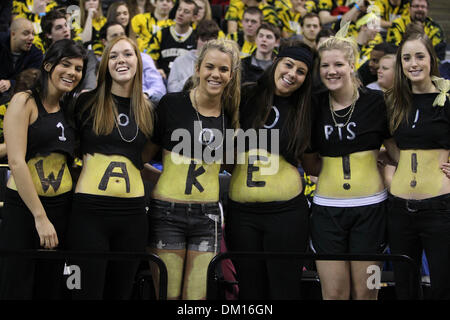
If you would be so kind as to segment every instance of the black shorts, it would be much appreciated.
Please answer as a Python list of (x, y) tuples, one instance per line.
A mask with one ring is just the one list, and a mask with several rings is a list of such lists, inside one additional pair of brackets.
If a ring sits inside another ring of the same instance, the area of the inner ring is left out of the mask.
[(319, 254), (375, 254), (382, 253), (386, 246), (387, 203), (384, 201), (379, 203), (370, 205), (354, 207), (336, 207), (324, 206), (312, 204), (311, 227), (311, 231), (312, 249)]

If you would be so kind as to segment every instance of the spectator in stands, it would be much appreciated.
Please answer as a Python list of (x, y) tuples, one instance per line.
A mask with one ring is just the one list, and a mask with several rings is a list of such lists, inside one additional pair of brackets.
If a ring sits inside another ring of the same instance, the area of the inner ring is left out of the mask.
[[(154, 120), (151, 105), (142, 92), (142, 64), (137, 45), (125, 35), (114, 39), (106, 46), (99, 67), (97, 88), (78, 97), (75, 107), (75, 124), (80, 136), (80, 153), (83, 158), (83, 167), (75, 189), (67, 238), (68, 248), (75, 251), (87, 251), (130, 252), (144, 253), (147, 241), (148, 222), (145, 207), (145, 195), (144, 186), (140, 172), (147, 160), (146, 147), (153, 130)], [(139, 265), (139, 261), (111, 261), (90, 259), (73, 261), (82, 270), (81, 288), (71, 291), (73, 299), (96, 300), (102, 299), (119, 300), (130, 299), (137, 270)]]
[(107, 20), (103, 15), (102, 9), (101, 0), (80, 0), (80, 9), (81, 7), (80, 18), (81, 28), (76, 31), (82, 40), (84, 44), (88, 49), (92, 49), (96, 55), (100, 57), (103, 51), (103, 45), (100, 39), (100, 31), (103, 26)]
[(382, 43), (375, 45), (370, 53), (370, 59), (363, 64), (358, 70), (358, 74), (361, 81), (364, 86), (377, 80), (377, 71), (379, 67), (379, 59), (386, 54), (396, 54), (397, 47), (391, 44), (382, 41)]
[(174, 0), (155, 0), (155, 8), (153, 12), (148, 12), (137, 14), (131, 21), (132, 27), (138, 38), (138, 45), (141, 52), (143, 52), (147, 48), (152, 37), (154, 35), (163, 28), (171, 26), (176, 22), (169, 18), (169, 14), (174, 6)]
[[(311, 149), (317, 153), (311, 156), (310, 163), (317, 163), (314, 158), (318, 159), (320, 172), (313, 200), (311, 219), (311, 237), (314, 251), (319, 254), (375, 254), (383, 252), (386, 242), (385, 234), (387, 209), (386, 204), (387, 194), (382, 177), (377, 167), (377, 157), (381, 146), (389, 136), (386, 106), (382, 95), (378, 92), (361, 88), (356, 71), (357, 46), (352, 38), (346, 38), (345, 26), (336, 35), (324, 41), (318, 48), (320, 60), (320, 76), (328, 91), (313, 97), (313, 108), (314, 112), (311, 145)], [(320, 279), (323, 299), (342, 300), (373, 300), (377, 298), (378, 290), (367, 285), (368, 277), (367, 268), (372, 265), (381, 265), (375, 261), (325, 261), (317, 260), (316, 264)]]
[(257, 31), (256, 38), (256, 49), (251, 56), (242, 59), (241, 63), (242, 73), (241, 81), (243, 84), (247, 82), (256, 82), (261, 76), (272, 64), (276, 56), (273, 50), (280, 45), (280, 30), (272, 25), (267, 23), (263, 22)]
[(446, 46), (444, 34), (441, 26), (429, 17), (428, 14), (429, 0), (412, 0), (409, 11), (409, 15), (405, 15), (398, 18), (393, 21), (391, 26), (387, 32), (386, 41), (394, 44), (398, 46), (401, 42), (404, 34), (406, 31), (407, 27), (411, 22), (421, 26), (426, 34), (430, 39), (438, 57), (441, 61), (445, 59), (445, 54)]
[(392, 88), (394, 79), (394, 71), (396, 58), (395, 54), (387, 54), (380, 58), (379, 67), (377, 73), (377, 81), (367, 85), (368, 88), (376, 90), (380, 90), (384, 92)]
[(112, 21), (120, 23), (124, 27), (126, 36), (136, 42), (136, 35), (131, 25), (131, 20), (129, 8), (128, 4), (124, 1), (116, 1), (111, 4), (108, 9), (107, 14), (107, 22)]
[(302, 30), (302, 23), (304, 18), (307, 14), (313, 12), (317, 11), (316, 4), (314, 1), (298, 0), (291, 0), (292, 7), (287, 9), (281, 10), (280, 9), (278, 13), (280, 18), (282, 30), (281, 33), (282, 38), (288, 38), (296, 35), (300, 35)]
[(374, 5), (378, 7), (377, 14), (381, 17), (380, 26), (386, 29), (392, 26), (392, 22), (396, 19), (402, 17), (400, 16), (405, 16), (409, 15), (409, 11), (410, 5), (411, 0), (375, 0)]
[(199, 54), (203, 45), (210, 40), (217, 39), (220, 30), (216, 22), (212, 20), (203, 20), (197, 25), (196, 32), (197, 43), (196, 50), (191, 50), (187, 53), (175, 59), (172, 65), (172, 70), (169, 75), (167, 87), (167, 92), (178, 92), (182, 91), (186, 82), (194, 73), (194, 67)]
[(340, 0), (318, 0), (318, 14), (320, 18), (321, 22), (323, 26), (329, 26), (334, 24), (333, 29), (335, 30), (339, 29), (340, 25), (344, 22), (352, 21), (355, 22), (361, 13), (366, 14), (369, 3), (367, 0), (357, 0), (353, 5), (349, 6), (345, 6), (346, 1)]
[(357, 70), (365, 63), (370, 59), (370, 54), (374, 47), (378, 44), (382, 43), (383, 39), (380, 33), (380, 19), (375, 13), (371, 12), (359, 18), (354, 26), (354, 32), (353, 36), (355, 39), (358, 45), (359, 54), (357, 60), (356, 68)]
[(261, 10), (256, 7), (248, 7), (243, 14), (242, 23), (242, 31), (237, 31), (232, 33), (228, 33), (228, 38), (236, 42), (240, 48), (241, 52), (241, 57), (245, 57), (250, 55), (254, 51), (256, 47), (255, 43), (256, 33), (261, 24), (263, 20), (263, 15)]
[(311, 48), (315, 49), (317, 45), (316, 38), (319, 33), (322, 29), (321, 23), (319, 18), (317, 14), (310, 12), (312, 13), (307, 13), (304, 17), (301, 22), (302, 30), (301, 32), (303, 37), (302, 38), (303, 42), (310, 46)]
[(195, 30), (197, 24), (203, 20), (212, 20), (212, 12), (210, 4), (208, 0), (195, 0), (196, 3), (199, 9), (198, 13), (197, 14), (194, 19), (194, 28)]
[(14, 19), (11, 25), (10, 33), (5, 33), (0, 35), (0, 60), (2, 64), (2, 68), (0, 68), (0, 96), (8, 95), (11, 88), (14, 88), (16, 76), (25, 69), (32, 68), (40, 68), (43, 57), (42, 52), (33, 45), (34, 36), (35, 36), (33, 26), (31, 22), (24, 18)]
[[(153, 60), (148, 54), (140, 52), (140, 54), (142, 61), (142, 83), (143, 87), (142, 87), (144, 95), (153, 102), (157, 103), (164, 94), (166, 94), (166, 88), (163, 81), (161, 75), (156, 68)], [(121, 36), (125, 36), (125, 30), (121, 24), (117, 22), (107, 22), (101, 31), (101, 38), (105, 47), (114, 39)]]
[[(306, 252), (309, 238), (309, 208), (303, 191), (304, 184), (298, 170), (299, 162), (309, 143), (311, 123), (311, 72), (314, 55), (311, 48), (298, 40), (289, 40), (285, 45), (281, 45), (276, 59), (270, 68), (266, 70), (258, 82), (248, 83), (242, 87), (241, 103), (239, 109), (241, 129), (254, 134), (257, 139), (245, 144), (245, 148), (237, 148), (239, 163), (234, 166), (229, 188), (228, 210), (225, 228), (225, 237), (229, 251), (252, 252)], [(300, 287), (303, 263), (296, 259), (256, 259), (233, 259), (239, 284), (239, 298), (243, 300), (300, 300)], [(277, 143), (267, 143), (274, 132), (279, 133)], [(246, 140), (242, 131), (237, 136), (238, 141)]]
[(40, 0), (14, 0), (13, 3), (13, 12), (12, 10), (13, 19), (20, 18), (25, 18), (33, 23), (34, 31), (36, 36), (35, 37), (33, 43), (37, 48), (42, 50), (43, 45), (42, 40), (38, 35), (42, 32), (41, 25), (41, 20), (44, 15), (57, 5), (56, 1)]
[(138, 14), (148, 13), (153, 11), (154, 9), (153, 5), (151, 0), (128, 0), (128, 2), (130, 13), (130, 20), (132, 20), (132, 18)]
[(164, 28), (156, 33), (153, 37), (146, 50), (154, 60), (160, 72), (164, 79), (167, 79), (171, 69), (172, 63), (177, 57), (182, 55), (195, 48), (196, 42), (194, 33), (191, 25), (198, 12), (198, 7), (194, 0), (181, 0), (176, 12), (175, 25)]
[[(65, 39), (57, 42), (48, 49), (41, 67), (41, 76), (32, 91), (20, 92), (13, 97), (6, 113), (4, 129), (9, 164), (12, 174), (7, 184), (5, 206), (3, 210), (4, 215), (0, 232), (0, 249), (12, 251), (46, 249), (65, 249), (66, 241), (65, 235), (72, 201), (72, 178), (69, 170), (75, 147), (75, 132), (66, 115), (75, 96), (79, 91), (86, 60), (84, 48), (71, 40)], [(8, 258), (1, 261), (0, 288), (0, 299), (62, 299), (64, 261), (36, 261), (30, 258)]]
[[(438, 59), (429, 38), (420, 30), (408, 29), (397, 53), (393, 88), (388, 93), (386, 97), (390, 118), (390, 129), (398, 150), (391, 158), (397, 165), (390, 187), (388, 225), (388, 237), (391, 254), (407, 255), (420, 267), (424, 248), (429, 267), (431, 289), (430, 299), (450, 300), (450, 219), (450, 181), (442, 170), (442, 163), (448, 164), (450, 145), (450, 101), (447, 93), (450, 87), (450, 81), (439, 78)], [(398, 299), (417, 299), (421, 297), (421, 277), (411, 278), (411, 267), (403, 263), (394, 263), (394, 273), (395, 287)], [(420, 3), (413, 0), (412, 8)]]
[[(219, 203), (219, 173), (226, 145), (225, 130), (239, 127), (238, 110), (240, 95), (239, 49), (233, 41), (222, 39), (208, 41), (202, 48), (195, 69), (192, 89), (188, 92), (170, 93), (162, 98), (156, 110), (156, 120), (155, 130), (152, 140), (156, 150), (162, 150), (163, 170), (154, 188), (149, 209), (150, 216), (149, 248), (164, 261), (168, 270), (168, 299), (199, 300), (206, 298), (207, 269), (211, 259), (220, 251), (221, 228), (222, 220)], [(187, 131), (186, 141), (191, 147), (181, 149), (171, 137), (182, 129)], [(212, 151), (215, 156), (206, 158), (201, 155)], [(208, 134), (214, 130), (214, 135)]]
[(244, 26), (243, 27), (244, 14), (248, 8), (252, 7), (256, 7), (261, 10), (262, 14), (262, 21), (264, 21), (272, 24), (275, 26), (280, 27), (281, 23), (279, 19), (278, 15), (274, 7), (268, 4), (267, 0), (242, 0), (238, 1), (231, 1), (225, 16), (225, 20), (227, 21), (227, 34), (232, 34), (239, 31), (243, 30)]

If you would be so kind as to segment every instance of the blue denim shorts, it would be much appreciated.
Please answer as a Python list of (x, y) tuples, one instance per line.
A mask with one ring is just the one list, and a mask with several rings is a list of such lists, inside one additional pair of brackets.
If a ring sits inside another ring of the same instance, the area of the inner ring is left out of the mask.
[(176, 203), (152, 199), (150, 203), (149, 212), (149, 246), (156, 249), (179, 250), (187, 249), (191, 251), (210, 252), (219, 252), (222, 233), (221, 222), (221, 211), (218, 203), (189, 204), (185, 203)]

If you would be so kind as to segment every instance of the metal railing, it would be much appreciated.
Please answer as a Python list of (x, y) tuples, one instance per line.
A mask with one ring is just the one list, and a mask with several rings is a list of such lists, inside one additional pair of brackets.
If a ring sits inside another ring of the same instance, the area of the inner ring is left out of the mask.
[(404, 262), (408, 264), (410, 268), (410, 284), (412, 292), (415, 292), (414, 287), (420, 274), (419, 268), (415, 262), (409, 257), (405, 255), (385, 254), (317, 254), (311, 253), (281, 252), (226, 252), (219, 254), (212, 259), (208, 267), (207, 276), (207, 300), (217, 300), (214, 296), (216, 289), (216, 285), (219, 280), (216, 271), (218, 265), (222, 260), (227, 259), (235, 260), (238, 259), (261, 259), (266, 260), (271, 259), (296, 260), (300, 260), (304, 261), (309, 260), (317, 261), (318, 260), (341, 261), (381, 261)]
[(166, 266), (159, 256), (149, 253), (112, 252), (87, 252), (73, 251), (51, 250), (37, 249), (39, 250), (23, 250), (19, 251), (5, 250), (0, 250), (0, 257), (20, 257), (32, 259), (47, 260), (63, 260), (65, 261), (75, 259), (112, 260), (129, 261), (127, 260), (137, 261), (141, 261), (145, 260), (154, 262), (159, 268), (159, 291), (158, 296), (159, 300), (167, 300), (167, 289), (168, 275)]

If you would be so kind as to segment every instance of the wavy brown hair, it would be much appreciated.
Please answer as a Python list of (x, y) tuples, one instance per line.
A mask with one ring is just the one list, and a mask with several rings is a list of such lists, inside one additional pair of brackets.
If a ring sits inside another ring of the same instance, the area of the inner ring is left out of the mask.
[(97, 87), (92, 98), (85, 106), (83, 111), (92, 106), (90, 116), (93, 120), (93, 130), (96, 135), (105, 135), (110, 134), (115, 126), (117, 126), (116, 120), (118, 112), (111, 93), (111, 88), (113, 80), (109, 71), (108, 65), (110, 53), (115, 44), (121, 41), (127, 41), (133, 47), (137, 60), (137, 69), (133, 81), (131, 95), (131, 109), (139, 129), (148, 137), (152, 134), (153, 128), (153, 116), (151, 104), (145, 97), (142, 90), (142, 61), (141, 56), (136, 44), (132, 40), (125, 36), (114, 38), (114, 39), (108, 43), (103, 53), (98, 72)]
[(396, 61), (394, 71), (394, 83), (392, 88), (386, 91), (385, 98), (389, 115), (389, 128), (392, 134), (396, 130), (403, 121), (407, 121), (413, 102), (412, 89), (410, 81), (403, 72), (402, 63), (402, 50), (406, 42), (410, 41), (419, 40), (424, 44), (430, 56), (430, 76), (439, 76), (438, 59), (430, 40), (427, 37), (422, 31), (415, 29), (410, 29), (404, 36), (402, 43), (400, 45), (396, 55)]

